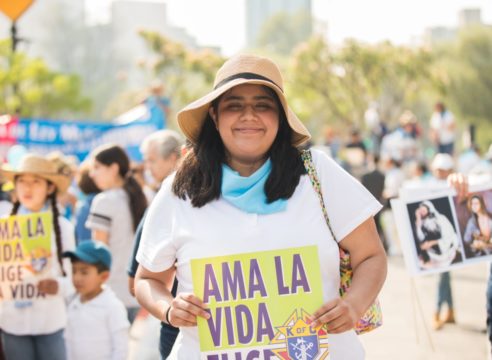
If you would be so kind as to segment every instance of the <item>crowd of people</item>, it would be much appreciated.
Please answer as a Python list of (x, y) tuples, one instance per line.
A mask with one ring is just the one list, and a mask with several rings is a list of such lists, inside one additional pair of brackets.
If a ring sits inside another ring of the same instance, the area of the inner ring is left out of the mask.
[[(37, 284), (40, 295), (37, 299), (5, 299), (0, 302), (1, 345), (5, 359), (125, 359), (128, 355), (129, 330), (142, 306), (161, 321), (160, 350), (162, 358), (198, 359), (200, 351), (196, 318), (208, 319), (207, 304), (195, 294), (190, 269), (191, 259), (315, 245), (318, 249), (323, 290), (323, 304), (309, 316), (313, 327), (322, 326), (330, 335), (329, 351), (333, 359), (363, 359), (364, 352), (353, 328), (380, 291), (386, 275), (386, 255), (396, 255), (400, 252), (389, 200), (398, 196), (400, 190), (447, 185), (451, 173), (462, 173), (453, 184), (461, 187), (464, 178), (471, 182), (492, 181), (492, 147), (483, 157), (473, 145), (461, 154), (455, 154), (457, 130), (453, 114), (438, 102), (429, 123), (430, 139), (424, 139), (423, 124), (411, 111), (403, 111), (396, 128), (391, 131), (380, 118), (377, 103), (371, 103), (365, 115), (367, 132), (352, 127), (346, 140), (331, 127), (324, 129), (324, 144), (308, 146), (311, 135), (287, 104), (280, 72), (271, 59), (241, 54), (228, 60), (217, 73), (213, 90), (180, 111), (177, 120), (184, 137), (173, 130), (163, 130), (150, 135), (141, 145), (143, 164), (133, 164), (122, 147), (111, 143), (97, 148), (80, 165), (64, 154), (26, 154), (15, 169), (4, 166), (1, 172), (3, 187), (0, 209), (0, 217), (48, 212), (52, 218), (50, 270)], [(461, 257), (445, 217), (437, 211), (432, 203), (424, 201), (415, 210), (415, 222), (421, 266), (428, 267), (444, 262), (448, 265)], [(469, 209), (474, 214), (466, 224), (465, 241), (470, 252), (491, 254), (492, 219), (481, 197), (467, 197)], [(455, 321), (450, 272), (440, 274), (434, 323), (435, 330)], [(348, 251), (352, 256), (353, 280), (350, 292), (344, 298), (339, 298), (339, 248)], [(327, 226), (302, 156), (309, 147), (329, 219)], [(435, 155), (429, 158), (422, 145), (426, 141), (433, 143)], [(447, 304), (447, 314), (441, 315), (442, 304)]]

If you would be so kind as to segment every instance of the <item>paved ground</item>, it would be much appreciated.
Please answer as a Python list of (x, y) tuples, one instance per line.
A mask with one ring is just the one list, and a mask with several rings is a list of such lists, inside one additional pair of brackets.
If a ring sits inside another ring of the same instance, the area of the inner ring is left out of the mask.
[[(452, 272), (452, 286), (456, 311), (457, 325), (447, 325), (441, 330), (437, 332), (430, 329), (430, 322), (434, 308), (437, 284), (437, 276), (410, 278), (405, 270), (402, 258), (398, 256), (390, 258), (388, 278), (380, 296), (384, 315), (384, 326), (374, 332), (361, 336), (367, 355), (367, 360), (456, 360), (487, 360), (488, 347), (485, 331), (485, 287), (488, 271), (488, 264), (478, 264)], [(142, 316), (137, 319), (132, 330), (131, 359), (146, 360), (159, 359), (157, 348), (159, 329), (159, 323), (150, 316)]]
[(395, 257), (390, 259), (389, 274), (380, 297), (383, 309), (384, 319), (384, 326), (374, 332), (360, 336), (365, 346), (368, 360), (376, 359), (421, 360), (438, 360), (442, 359), (453, 360), (487, 360), (488, 347), (485, 331), (485, 286), (488, 273), (488, 264), (478, 264), (458, 270), (452, 272), (452, 285), (457, 325), (446, 325), (439, 331), (431, 331), (431, 322), (437, 290), (437, 275), (414, 278), (410, 278), (405, 270), (402, 258)]

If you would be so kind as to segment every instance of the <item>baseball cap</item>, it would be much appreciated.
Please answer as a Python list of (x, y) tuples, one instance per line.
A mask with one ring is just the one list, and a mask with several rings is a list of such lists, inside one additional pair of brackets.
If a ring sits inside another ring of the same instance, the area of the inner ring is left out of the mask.
[(79, 243), (79, 244), (74, 251), (67, 251), (63, 253), (63, 257), (67, 257), (74, 258), (86, 263), (93, 264), (101, 263), (109, 269), (110, 269), (112, 259), (110, 251), (108, 247), (104, 243), (97, 241), (87, 240)]
[(451, 155), (444, 153), (440, 153), (436, 154), (431, 164), (431, 168), (435, 170), (453, 170), (454, 168), (454, 161)]

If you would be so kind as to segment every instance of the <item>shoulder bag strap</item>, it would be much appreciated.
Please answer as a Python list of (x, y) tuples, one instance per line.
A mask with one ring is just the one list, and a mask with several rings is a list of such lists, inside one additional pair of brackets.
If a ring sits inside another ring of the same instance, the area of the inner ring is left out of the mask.
[(312, 161), (312, 155), (310, 150), (302, 150), (301, 155), (304, 165), (310, 179), (312, 185), (318, 196), (319, 200), (325, 220), (327, 225), (334, 240), (338, 243), (335, 235), (332, 229), (331, 225), (326, 209), (321, 188), (320, 182), (318, 178), (316, 169)]

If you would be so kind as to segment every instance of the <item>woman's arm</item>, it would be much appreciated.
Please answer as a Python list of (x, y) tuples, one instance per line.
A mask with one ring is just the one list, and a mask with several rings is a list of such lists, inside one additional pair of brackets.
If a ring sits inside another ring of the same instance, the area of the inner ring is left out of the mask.
[(312, 315), (313, 324), (314, 328), (326, 322), (326, 329), (331, 333), (339, 333), (347, 331), (353, 328), (356, 322), (360, 319), (367, 309), (373, 302), (381, 289), (386, 277), (387, 269), (387, 263), (386, 256), (377, 232), (373, 218), (371, 217), (365, 221), (348, 235), (340, 242), (340, 246), (351, 254), (351, 263), (353, 270), (353, 275), (352, 284), (349, 291), (343, 299), (339, 298), (332, 300), (325, 304)]
[[(175, 299), (172, 295), (171, 290), (175, 274), (175, 268), (173, 267), (161, 272), (155, 273), (148, 270), (141, 265), (138, 268), (135, 279), (135, 294), (138, 302), (156, 318), (167, 323), (175, 327), (188, 326), (196, 326), (196, 317), (200, 316), (208, 319), (210, 314), (205, 311), (205, 306), (201, 300), (192, 293), (179, 293)], [(169, 312), (167, 319), (165, 313)]]
[(106, 244), (106, 245), (110, 245), (109, 244), (110, 233), (107, 231), (95, 229), (94, 228), (91, 232), (92, 239), (95, 240), (100, 241)]

